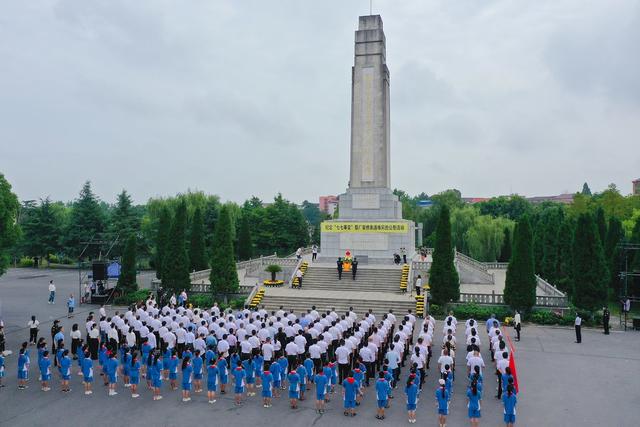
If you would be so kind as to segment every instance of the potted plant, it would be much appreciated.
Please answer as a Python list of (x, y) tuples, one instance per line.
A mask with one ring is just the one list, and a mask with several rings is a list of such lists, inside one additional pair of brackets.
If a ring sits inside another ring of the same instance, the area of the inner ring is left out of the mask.
[(265, 269), (265, 271), (271, 273), (271, 280), (266, 280), (262, 283), (267, 286), (279, 286), (285, 283), (284, 282), (283, 280), (276, 280), (276, 274), (282, 271), (282, 269), (279, 265), (275, 264), (271, 264), (273, 265), (268, 265)]

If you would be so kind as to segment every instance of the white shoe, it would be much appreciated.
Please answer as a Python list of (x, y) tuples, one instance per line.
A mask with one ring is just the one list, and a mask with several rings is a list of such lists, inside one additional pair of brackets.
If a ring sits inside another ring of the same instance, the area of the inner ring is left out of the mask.
[(216, 403), (217, 400), (210, 400), (208, 401), (211, 405), (212, 404)]
[(127, 388), (131, 387), (131, 384), (124, 384), (124, 387)]
[(85, 395), (89, 395), (92, 393), (89, 391), (85, 391), (84, 393)]
[(139, 396), (139, 394), (132, 394), (132, 398), (138, 398)]

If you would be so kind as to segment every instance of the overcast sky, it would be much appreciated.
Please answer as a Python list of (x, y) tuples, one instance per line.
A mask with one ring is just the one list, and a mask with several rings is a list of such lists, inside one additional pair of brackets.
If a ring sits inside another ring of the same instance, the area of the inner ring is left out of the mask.
[[(354, 35), (359, 15), (368, 14), (369, 0), (265, 0), (243, 1), (183, 0), (1, 0), (0, 7), (0, 168), (22, 200), (50, 196), (54, 199), (72, 200), (88, 178), (101, 199), (111, 202), (123, 187), (139, 202), (191, 189), (218, 194), (225, 200), (242, 201), (254, 194), (269, 201), (277, 191), (295, 202), (343, 192), (348, 182), (350, 123), (350, 85)], [(585, 179), (596, 192), (615, 182), (625, 195), (631, 191), (631, 180), (640, 177), (640, 5), (638, 1), (612, 0), (487, 1), (479, 0), (375, 0), (373, 11), (382, 15), (387, 41), (387, 62), (391, 75), (391, 182), (412, 194), (458, 188), (466, 197), (507, 194), (546, 195), (578, 191)]]

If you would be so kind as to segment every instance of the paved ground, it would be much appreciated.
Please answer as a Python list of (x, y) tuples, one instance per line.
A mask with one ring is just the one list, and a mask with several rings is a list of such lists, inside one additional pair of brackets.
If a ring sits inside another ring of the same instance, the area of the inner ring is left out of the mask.
[[(575, 344), (572, 329), (526, 326), (523, 330), (523, 341), (515, 344), (521, 390), (518, 407), (518, 426), (637, 426), (640, 415), (640, 334), (635, 332), (615, 332), (606, 337), (598, 330), (583, 331), (583, 344)], [(33, 365), (31, 387), (25, 391), (16, 391), (16, 355), (6, 359), (7, 368), (6, 387), (0, 390), (0, 426), (41, 426), (55, 424), (110, 426), (119, 424), (172, 426), (199, 425), (208, 420), (219, 421), (227, 426), (325, 426), (342, 425), (363, 426), (372, 424), (403, 425), (406, 421), (403, 393), (398, 389), (385, 423), (376, 420), (372, 390), (368, 390), (358, 416), (348, 419), (343, 417), (337, 396), (323, 416), (315, 414), (310, 400), (305, 401), (297, 411), (290, 411), (285, 400), (276, 401), (271, 409), (263, 409), (256, 398), (250, 399), (242, 408), (236, 409), (229, 397), (222, 398), (214, 405), (207, 404), (204, 396), (197, 396), (187, 404), (181, 403), (178, 392), (164, 391), (165, 400), (153, 402), (145, 389), (141, 398), (134, 401), (122, 387), (118, 396), (108, 397), (100, 384), (95, 383), (96, 393), (89, 397), (83, 396), (77, 375), (72, 377), (72, 393), (67, 395), (54, 391), (42, 393), (35, 381), (36, 369)], [(26, 323), (31, 313), (37, 314), (42, 323), (41, 331), (48, 335), (51, 320), (66, 315), (63, 296), (77, 289), (77, 273), (57, 270), (39, 271), (22, 269), (10, 271), (0, 279), (0, 301), (7, 332), (8, 348), (14, 350), (28, 337)], [(437, 426), (433, 394), (436, 378), (432, 366), (418, 409), (418, 419), (421, 426)], [(486, 386), (482, 409), (482, 425), (502, 426), (502, 410), (492, 393), (490, 376), (486, 375)], [(448, 426), (468, 426), (465, 400), (463, 396), (465, 384), (460, 376), (455, 385)], [(47, 305), (47, 283), (52, 277), (57, 284), (60, 298), (56, 305)], [(81, 323), (90, 307), (81, 307), (76, 320)], [(72, 323), (65, 318), (64, 323), (68, 328)], [(485, 349), (483, 353), (486, 361), (490, 358)], [(463, 355), (459, 352), (458, 363), (462, 363)], [(442, 329), (439, 321), (436, 329)]]

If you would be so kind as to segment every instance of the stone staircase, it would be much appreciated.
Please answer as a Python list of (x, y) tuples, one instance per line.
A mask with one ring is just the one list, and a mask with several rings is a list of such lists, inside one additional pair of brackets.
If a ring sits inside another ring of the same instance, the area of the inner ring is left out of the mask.
[(378, 268), (364, 268), (360, 266), (357, 271), (356, 280), (352, 280), (352, 272), (347, 272), (343, 273), (342, 280), (338, 280), (337, 270), (335, 267), (321, 266), (309, 266), (307, 271), (303, 279), (303, 289), (308, 290), (321, 290), (330, 292), (334, 291), (373, 292), (383, 292), (400, 293), (401, 270), (398, 268), (390, 268), (386, 269)]
[(310, 264), (303, 278), (302, 289), (284, 288), (268, 288), (260, 304), (268, 310), (274, 310), (282, 307), (286, 310), (293, 309), (295, 313), (305, 312), (313, 306), (319, 311), (324, 311), (335, 308), (338, 313), (345, 312), (351, 307), (360, 315), (371, 309), (376, 316), (386, 313), (392, 308), (396, 314), (405, 314), (408, 309), (415, 310), (417, 301), (408, 294), (400, 292), (401, 271), (400, 267), (376, 268), (358, 266), (356, 280), (352, 280), (351, 272), (343, 273), (342, 280), (338, 280), (336, 268), (329, 264), (319, 265)]

